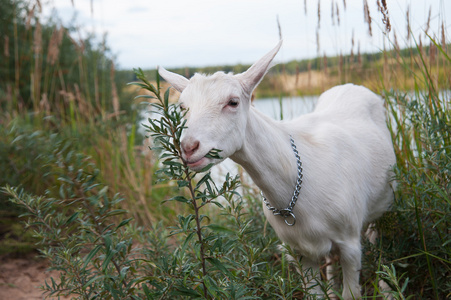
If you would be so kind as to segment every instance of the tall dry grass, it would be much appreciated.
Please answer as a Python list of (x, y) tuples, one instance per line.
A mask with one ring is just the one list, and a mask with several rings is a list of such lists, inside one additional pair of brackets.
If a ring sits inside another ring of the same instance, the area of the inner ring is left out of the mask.
[[(112, 195), (119, 192), (127, 199), (122, 203), (141, 224), (149, 226), (162, 219), (168, 219), (175, 215), (177, 208), (162, 207), (160, 203), (168, 194), (173, 192), (174, 187), (157, 183), (158, 179), (152, 175), (157, 163), (147, 145), (143, 144), (144, 138), (137, 132), (141, 116), (137, 112), (133, 112), (131, 103), (132, 95), (123, 89), (127, 81), (117, 83), (118, 79), (111, 52), (105, 39), (97, 43), (94, 37), (82, 38), (79, 29), (63, 26), (51, 20), (47, 23), (42, 23), (43, 18), (40, 1), (30, 2), (2, 0), (2, 8), (5, 13), (4, 23), (5, 32), (3, 36), (5, 43), (1, 53), (2, 75), (0, 82), (0, 90), (6, 92), (0, 94), (0, 113), (1, 145), (7, 154), (0, 160), (2, 167), (10, 169), (11, 165), (17, 166), (17, 174), (0, 180), (0, 185), (24, 185), (29, 192), (40, 194), (47, 188), (55, 191), (53, 179), (49, 181), (42, 179), (49, 171), (37, 172), (38, 165), (26, 163), (32, 161), (45, 163), (36, 156), (44, 157), (51, 154), (51, 147), (46, 147), (37, 140), (35, 145), (42, 153), (32, 152), (33, 140), (25, 137), (29, 136), (55, 143), (53, 136), (57, 135), (59, 140), (69, 140), (74, 149), (88, 155), (94, 164), (98, 166), (103, 183), (111, 187), (108, 192)], [(0, 198), (0, 212), (6, 204), (3, 194)], [(23, 174), (36, 176), (35, 180), (28, 180)], [(28, 149), (28, 151), (16, 151), (19, 149)]]

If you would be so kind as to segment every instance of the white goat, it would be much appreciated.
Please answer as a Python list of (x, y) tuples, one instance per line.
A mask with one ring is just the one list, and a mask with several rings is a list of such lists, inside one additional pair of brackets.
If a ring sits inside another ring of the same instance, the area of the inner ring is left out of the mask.
[[(389, 182), (391, 178), (391, 166), (396, 162), (390, 135), (385, 122), (385, 112), (382, 99), (364, 87), (349, 84), (335, 87), (322, 94), (314, 111), (289, 122), (274, 121), (251, 106), (251, 94), (269, 68), (281, 45), (281, 41), (276, 47), (243, 73), (235, 75), (218, 72), (209, 76), (198, 74), (189, 79), (159, 67), (159, 74), (181, 93), (179, 103), (188, 110), (186, 126), (181, 141), (183, 158), (191, 169), (200, 170), (211, 163), (218, 163), (223, 160), (204, 157), (211, 149), (220, 149), (223, 159), (228, 157), (244, 167), (272, 207), (282, 210), (290, 205), (299, 175), (294, 148), (298, 150), (303, 168), (303, 180), (298, 202), (289, 210), (277, 215), (264, 207), (265, 214), (280, 239), (302, 255), (302, 265), (305, 270), (313, 270), (318, 276), (320, 261), (339, 253), (343, 274), (343, 299), (360, 298), (359, 274), (361, 266), (361, 249), (360, 236), (362, 229), (388, 209), (393, 199), (393, 192)], [(308, 286), (314, 285), (316, 279), (310, 277)], [(290, 136), (294, 140), (295, 147), (290, 144)]]

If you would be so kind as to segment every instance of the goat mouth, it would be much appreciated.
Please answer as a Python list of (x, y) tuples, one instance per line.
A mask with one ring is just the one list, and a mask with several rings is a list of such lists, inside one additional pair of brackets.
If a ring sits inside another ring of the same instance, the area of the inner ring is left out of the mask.
[(205, 157), (200, 158), (199, 160), (191, 162), (192, 161), (186, 161), (187, 166), (192, 169), (198, 169), (199, 166), (203, 166), (204, 162), (208, 159)]

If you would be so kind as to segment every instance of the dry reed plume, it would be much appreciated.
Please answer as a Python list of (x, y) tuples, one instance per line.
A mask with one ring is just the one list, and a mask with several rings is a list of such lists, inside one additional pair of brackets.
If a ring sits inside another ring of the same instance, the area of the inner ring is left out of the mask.
[(60, 51), (60, 47), (63, 39), (64, 31), (65, 33), (65, 28), (61, 26), (58, 29), (58, 26), (55, 26), (49, 42), (47, 56), (47, 62), (53, 65), (58, 61)]
[(372, 20), (370, 14), (370, 12), (367, 0), (364, 0), (364, 8), (363, 6), (364, 14), (364, 20), (368, 25), (368, 32), (369, 36), (372, 36)]
[(385, 26), (385, 32), (386, 34), (391, 31), (391, 25), (388, 10), (386, 2), (386, 0), (380, 0), (382, 1), (377, 0), (377, 5), (378, 9), (382, 15), (382, 21)]

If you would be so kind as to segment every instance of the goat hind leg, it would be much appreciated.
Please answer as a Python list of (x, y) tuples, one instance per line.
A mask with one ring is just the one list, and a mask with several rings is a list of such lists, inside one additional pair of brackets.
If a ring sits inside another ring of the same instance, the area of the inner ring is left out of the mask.
[[(371, 244), (376, 245), (376, 240), (378, 236), (378, 233), (376, 227), (374, 223), (370, 223), (365, 233), (365, 236), (369, 241)], [(379, 280), (378, 285), (379, 289), (381, 293), (385, 298), (387, 300), (394, 300), (393, 296), (390, 292), (392, 291), (389, 285), (383, 280)]]
[(336, 294), (335, 294), (333, 290), (338, 290), (339, 286), (337, 281), (335, 277), (336, 277), (337, 273), (336, 262), (337, 264), (337, 258), (333, 256), (326, 257), (325, 275), (327, 282), (329, 286), (327, 294), (328, 295), (328, 299), (333, 300), (339, 299), (338, 298)]

